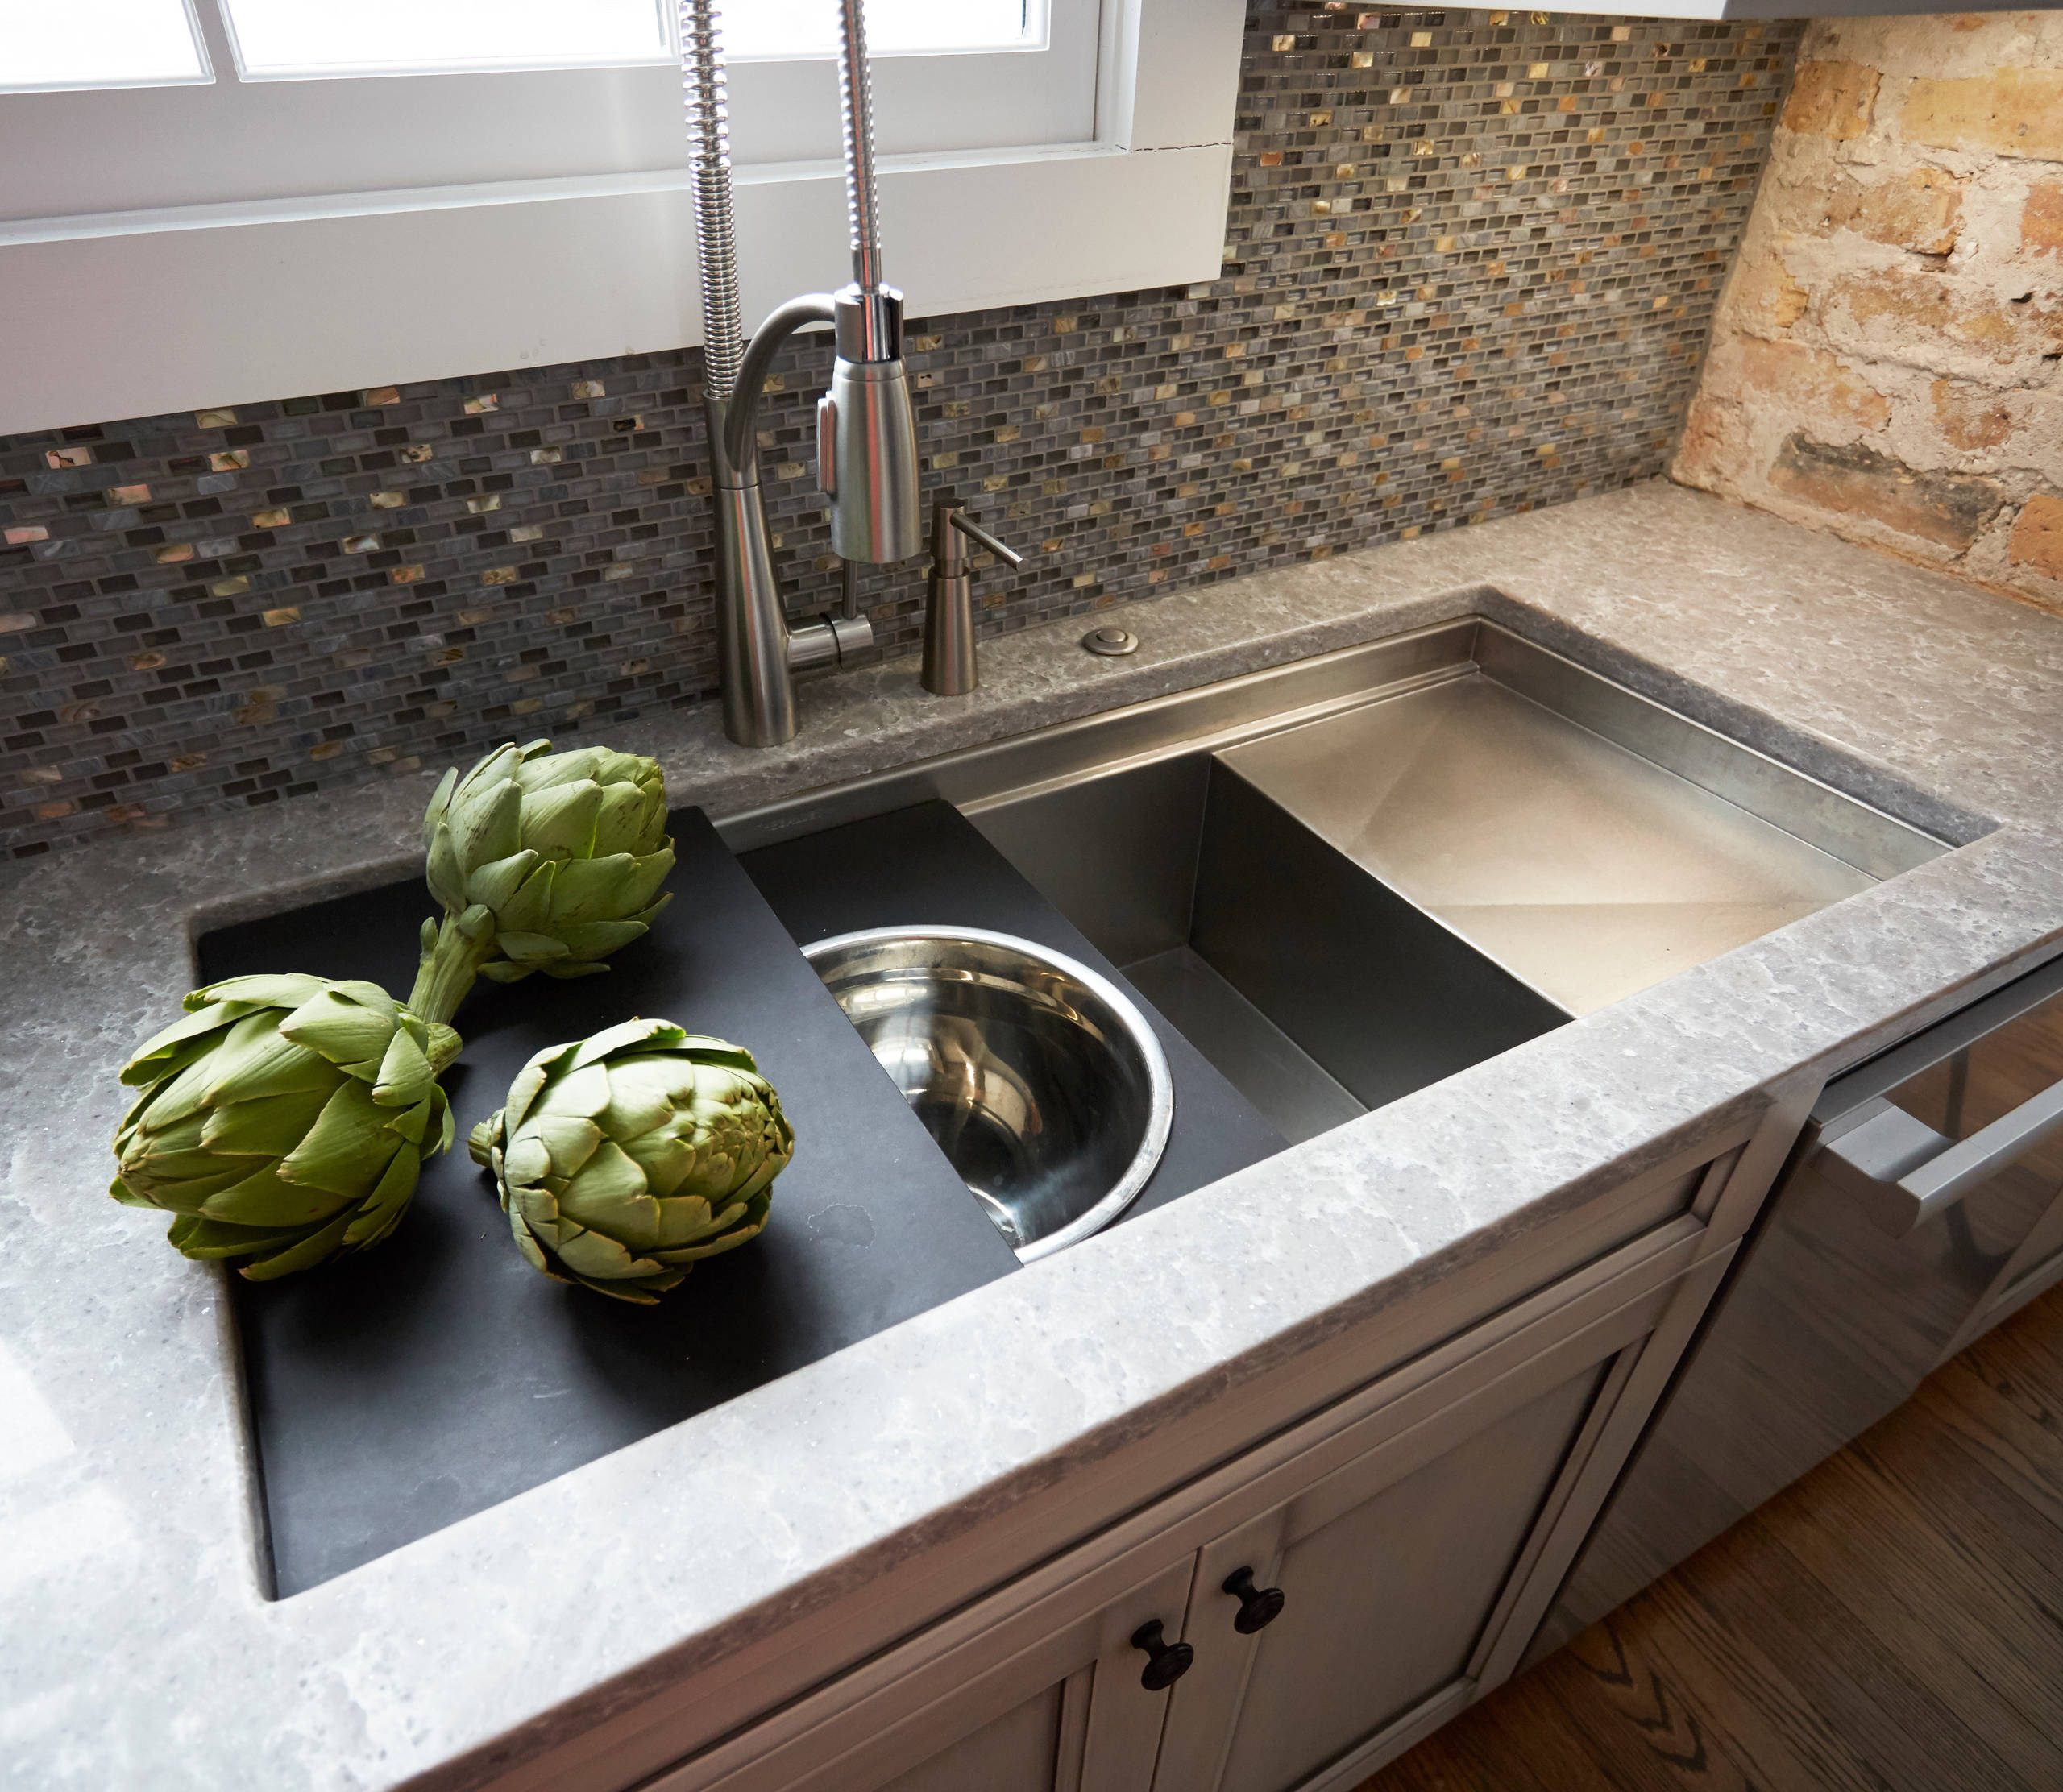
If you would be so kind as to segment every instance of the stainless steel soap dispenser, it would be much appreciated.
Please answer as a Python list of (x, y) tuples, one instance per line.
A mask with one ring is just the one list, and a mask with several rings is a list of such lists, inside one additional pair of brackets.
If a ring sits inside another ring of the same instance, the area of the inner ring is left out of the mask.
[(936, 695), (956, 695), (970, 693), (979, 682), (971, 599), (971, 579), (963, 537), (1015, 568), (1022, 564), (1023, 556), (995, 539), (967, 516), (961, 501), (949, 487), (934, 496), (931, 535), (932, 565), (928, 580), (928, 598), (921, 680), (924, 688)]

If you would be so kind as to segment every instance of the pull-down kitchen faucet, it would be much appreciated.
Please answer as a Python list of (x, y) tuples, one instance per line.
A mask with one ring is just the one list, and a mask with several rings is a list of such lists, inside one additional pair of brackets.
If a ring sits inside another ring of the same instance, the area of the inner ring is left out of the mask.
[[(836, 293), (806, 294), (776, 308), (746, 346), (742, 342), (728, 151), (725, 66), (715, 0), (679, 0), (682, 56), (704, 321), (705, 398), (716, 525), (718, 642), (724, 731), (733, 741), (764, 747), (790, 740), (797, 730), (793, 672), (844, 657), (872, 644), (871, 626), (855, 612), (853, 564), (888, 564), (915, 556), (923, 547), (914, 418), (901, 353), (902, 293), (882, 282), (861, 0), (839, 0), (845, 154), (853, 280)], [(758, 467), (754, 410), (773, 358), (790, 334), (811, 322), (834, 326), (836, 352), (830, 390), (818, 404), (818, 482), (830, 500), (833, 550), (848, 563), (843, 614), (791, 630), (774, 573)]]

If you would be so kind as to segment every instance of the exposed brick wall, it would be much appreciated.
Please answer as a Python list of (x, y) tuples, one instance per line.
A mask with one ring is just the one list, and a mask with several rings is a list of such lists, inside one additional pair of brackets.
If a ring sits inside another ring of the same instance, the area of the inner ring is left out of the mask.
[[(922, 320), (911, 332), (927, 483), (957, 483), (982, 521), (1031, 555), (1021, 572), (982, 578), (984, 633), (1559, 501), (1659, 474), (1678, 434), (1726, 263), (1746, 219), (1802, 27), (1485, 10), (1390, 10), (1250, 3), (1222, 277), (1193, 286)], [(592, 729), (634, 746), (641, 715), (704, 700), (716, 682), (699, 351), (677, 351), (252, 404), (0, 439), (0, 849), (16, 856), (473, 756), (498, 739)], [(763, 417), (777, 562), (797, 612), (830, 601), (837, 583), (807, 442), (825, 364), (820, 344), (789, 357)], [(871, 575), (867, 603), (888, 651), (918, 640), (921, 567)]]
[(1703, 378), (1672, 471), (1676, 479), (1965, 573), (2063, 612), (2063, 14), (2025, 13), (1826, 20), (1809, 27), (1741, 255), (1722, 296)]

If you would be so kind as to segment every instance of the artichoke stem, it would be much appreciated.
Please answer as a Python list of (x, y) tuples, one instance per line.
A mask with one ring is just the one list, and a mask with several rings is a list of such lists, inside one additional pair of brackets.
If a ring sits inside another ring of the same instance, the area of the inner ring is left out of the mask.
[[(496, 933), (484, 911), (475, 907), (459, 915), (446, 914), (431, 944), (420, 958), (418, 974), (405, 1005), (425, 1021), (447, 1024), (476, 980), (481, 966), (496, 955)], [(476, 916), (485, 916), (489, 924), (480, 926)]]

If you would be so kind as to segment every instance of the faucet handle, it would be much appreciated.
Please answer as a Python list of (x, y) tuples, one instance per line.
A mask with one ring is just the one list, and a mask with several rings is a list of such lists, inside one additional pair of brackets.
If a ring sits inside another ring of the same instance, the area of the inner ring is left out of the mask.
[(952, 526), (1014, 569), (1022, 565), (1024, 556), (998, 540), (968, 516), (963, 509), (956, 508), (949, 513)]
[(940, 577), (958, 577), (966, 570), (962, 545), (954, 537), (957, 531), (1014, 569), (1022, 565), (1024, 557), (994, 537), (967, 515), (963, 503), (952, 488), (935, 494), (932, 516), (932, 552), (935, 569)]

